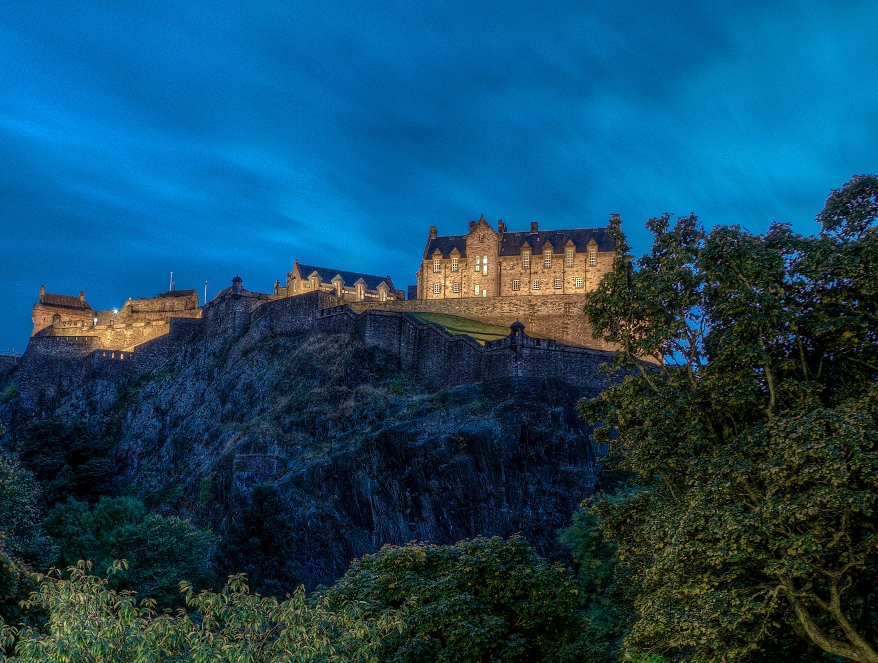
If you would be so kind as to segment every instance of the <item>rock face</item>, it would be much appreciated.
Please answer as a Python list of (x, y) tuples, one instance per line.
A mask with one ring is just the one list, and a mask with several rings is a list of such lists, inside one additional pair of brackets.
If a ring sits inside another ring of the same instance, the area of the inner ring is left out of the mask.
[[(306, 587), (333, 582), (354, 558), (376, 550), (384, 544), (421, 540), (448, 543), (480, 534), (506, 536), (520, 531), (545, 557), (557, 556), (556, 530), (569, 524), (572, 511), (595, 485), (596, 460), (584, 424), (573, 415), (577, 399), (588, 394), (553, 379), (528, 380), (512, 378), (436, 391), (407, 383), (396, 355), (365, 346), (355, 335), (315, 333), (267, 336), (256, 340), (245, 336), (222, 346), (194, 341), (159, 368), (124, 388), (97, 380), (66, 387), (50, 408), (62, 420), (82, 420), (93, 431), (116, 436), (117, 490), (136, 494), (158, 511), (188, 517), (221, 533), (249, 501), (252, 488), (261, 481), (276, 485), (297, 536), (297, 562)], [(27, 422), (20, 412), (12, 419), (11, 437)]]

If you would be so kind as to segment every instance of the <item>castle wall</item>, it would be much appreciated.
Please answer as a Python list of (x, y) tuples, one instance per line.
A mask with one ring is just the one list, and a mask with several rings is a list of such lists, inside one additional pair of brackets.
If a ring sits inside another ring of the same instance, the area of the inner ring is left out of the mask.
[(447, 300), (419, 300), (376, 302), (358, 302), (350, 304), (351, 309), (359, 313), (369, 310), (380, 310), (404, 312), (431, 312), (458, 316), (489, 324), (508, 326), (517, 321), (524, 323), (530, 336), (550, 338), (566, 344), (602, 350), (616, 349), (602, 340), (592, 338), (590, 325), (583, 311), (586, 295), (527, 296), (525, 297), (500, 297), (478, 298), (472, 297)]
[(95, 312), (90, 309), (75, 309), (59, 307), (39, 303), (33, 306), (32, 318), (34, 325), (31, 335), (52, 326), (53, 316), (57, 314), (61, 316), (62, 322), (68, 323), (72, 326), (91, 327), (93, 324)]

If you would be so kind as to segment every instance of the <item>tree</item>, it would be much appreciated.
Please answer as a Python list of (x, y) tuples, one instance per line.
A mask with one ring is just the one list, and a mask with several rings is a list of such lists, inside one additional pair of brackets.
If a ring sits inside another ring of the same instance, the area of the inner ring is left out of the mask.
[(405, 615), (401, 632), (390, 635), (382, 644), (379, 660), (399, 662), (437, 660), (456, 662), (581, 660), (571, 651), (580, 624), (574, 616), (576, 590), (569, 570), (541, 559), (520, 535), (506, 539), (481, 537), (452, 546), (412, 543), (402, 546), (385, 546), (378, 553), (355, 560), (344, 577), (328, 592), (329, 606), (341, 601), (361, 601), (367, 616), (375, 617), (398, 609)]
[(124, 561), (115, 563), (106, 577), (90, 576), (90, 564), (82, 563), (65, 571), (38, 576), (38, 587), (26, 607), (44, 611), (48, 616), (43, 629), (0, 626), (0, 641), (8, 658), (0, 654), (0, 659), (16, 663), (73, 663), (86, 660), (95, 663), (142, 663), (149, 661), (240, 663), (340, 663), (350, 661), (373, 663), (382, 638), (399, 625), (399, 615), (387, 614), (376, 620), (364, 619), (357, 605), (345, 605), (330, 611), (323, 602), (307, 600), (302, 587), (284, 602), (250, 593), (243, 576), (233, 576), (220, 592), (194, 592), (187, 583), (180, 583), (187, 607), (174, 613), (156, 613), (152, 600), (139, 600), (133, 592), (112, 590), (114, 574), (125, 571)]
[(216, 538), (209, 532), (198, 529), (187, 520), (148, 513), (143, 504), (134, 498), (126, 497), (115, 498), (103, 497), (93, 506), (71, 499), (52, 508), (45, 520), (45, 529), (55, 542), (59, 552), (53, 564), (61, 568), (75, 566), (79, 560), (92, 560), (98, 569), (108, 569), (116, 559), (127, 559), (130, 566), (111, 575), (111, 589), (131, 589), (143, 596), (153, 598), (160, 608), (182, 604), (178, 587), (179, 581), (186, 580), (201, 586), (212, 585), (214, 578), (207, 561)]
[(295, 562), (295, 534), (286, 514), (287, 510), (275, 487), (269, 484), (257, 484), (252, 491), (249, 504), (238, 514), (231, 521), (221, 543), (218, 555), (220, 567), (228, 573), (246, 573), (255, 591), (280, 598), (292, 591), (299, 583), (298, 567)]
[(616, 363), (632, 372), (626, 379), (580, 407), (587, 420), (604, 423), (595, 433), (596, 441), (609, 444), (617, 466), (632, 476), (626, 491), (593, 500), (589, 506), (630, 571), (636, 619), (626, 639), (626, 648), (682, 660), (731, 662), (798, 645), (855, 661), (878, 662), (875, 634), (878, 482), (878, 249), (876, 177), (859, 175), (829, 197), (817, 237), (802, 237), (783, 225), (774, 225), (762, 236), (735, 227), (720, 227), (705, 233), (694, 216), (679, 218), (671, 229), (668, 215), (648, 222), (655, 239), (651, 254), (634, 261), (618, 225), (612, 229), (620, 243), (614, 270), (589, 299), (586, 310), (597, 333), (620, 346)]

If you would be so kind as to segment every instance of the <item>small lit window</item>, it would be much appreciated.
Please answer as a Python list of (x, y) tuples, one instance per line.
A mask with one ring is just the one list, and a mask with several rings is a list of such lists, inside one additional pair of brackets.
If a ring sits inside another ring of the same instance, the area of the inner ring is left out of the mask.
[(554, 288), (557, 289), (562, 289), (562, 279), (554, 279)]
[(583, 278), (581, 277), (576, 277), (575, 280), (575, 288), (583, 288)]
[(487, 297), (487, 290), (484, 288), (482, 288), (481, 292), (481, 296), (483, 297)]
[(482, 262), (482, 274), (487, 276), (488, 272), (488, 256), (484, 256)]
[(458, 272), (459, 270), (459, 259), (455, 257), (452, 258), (451, 271), (454, 272)]
[(433, 272), (436, 273), (440, 273), (441, 269), (441, 259), (434, 259), (433, 262)]
[(387, 293), (386, 289), (382, 288), (380, 291), (380, 301), (386, 301), (387, 297)]
[(433, 285), (433, 293), (436, 294), (440, 294), (441, 292), (441, 284), (437, 283)]
[(534, 281), (533, 279), (532, 289), (535, 290), (539, 290), (540, 288), (540, 281), (539, 279), (535, 279)]
[(512, 290), (516, 291), (520, 290), (520, 280), (513, 280), (512, 283)]
[(572, 268), (574, 265), (574, 250), (568, 249), (565, 253), (565, 264), (567, 268)]
[(530, 254), (526, 252), (522, 254), (522, 268), (525, 269), (529, 269), (530, 267)]
[(454, 282), (453, 283), (453, 292), (456, 293), (460, 293), (460, 282), (456, 281)]
[(480, 272), (482, 268), (482, 257), (480, 256), (476, 256), (475, 259), (475, 272)]
[(552, 260), (552, 255), (551, 251), (548, 251), (544, 252), (544, 267), (547, 268), (551, 268)]
[(474, 295), (476, 296), (480, 296), (481, 290), (481, 289), (480, 285), (476, 284), (474, 287)]
[(589, 249), (588, 254), (588, 266), (592, 267), (596, 266), (596, 253), (597, 253), (595, 249)]

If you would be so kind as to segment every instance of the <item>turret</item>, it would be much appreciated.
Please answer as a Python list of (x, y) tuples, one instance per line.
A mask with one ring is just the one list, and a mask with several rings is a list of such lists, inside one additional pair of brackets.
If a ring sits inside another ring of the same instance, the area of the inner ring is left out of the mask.
[(243, 281), (238, 274), (232, 280), (231, 294), (239, 295), (243, 293)]

